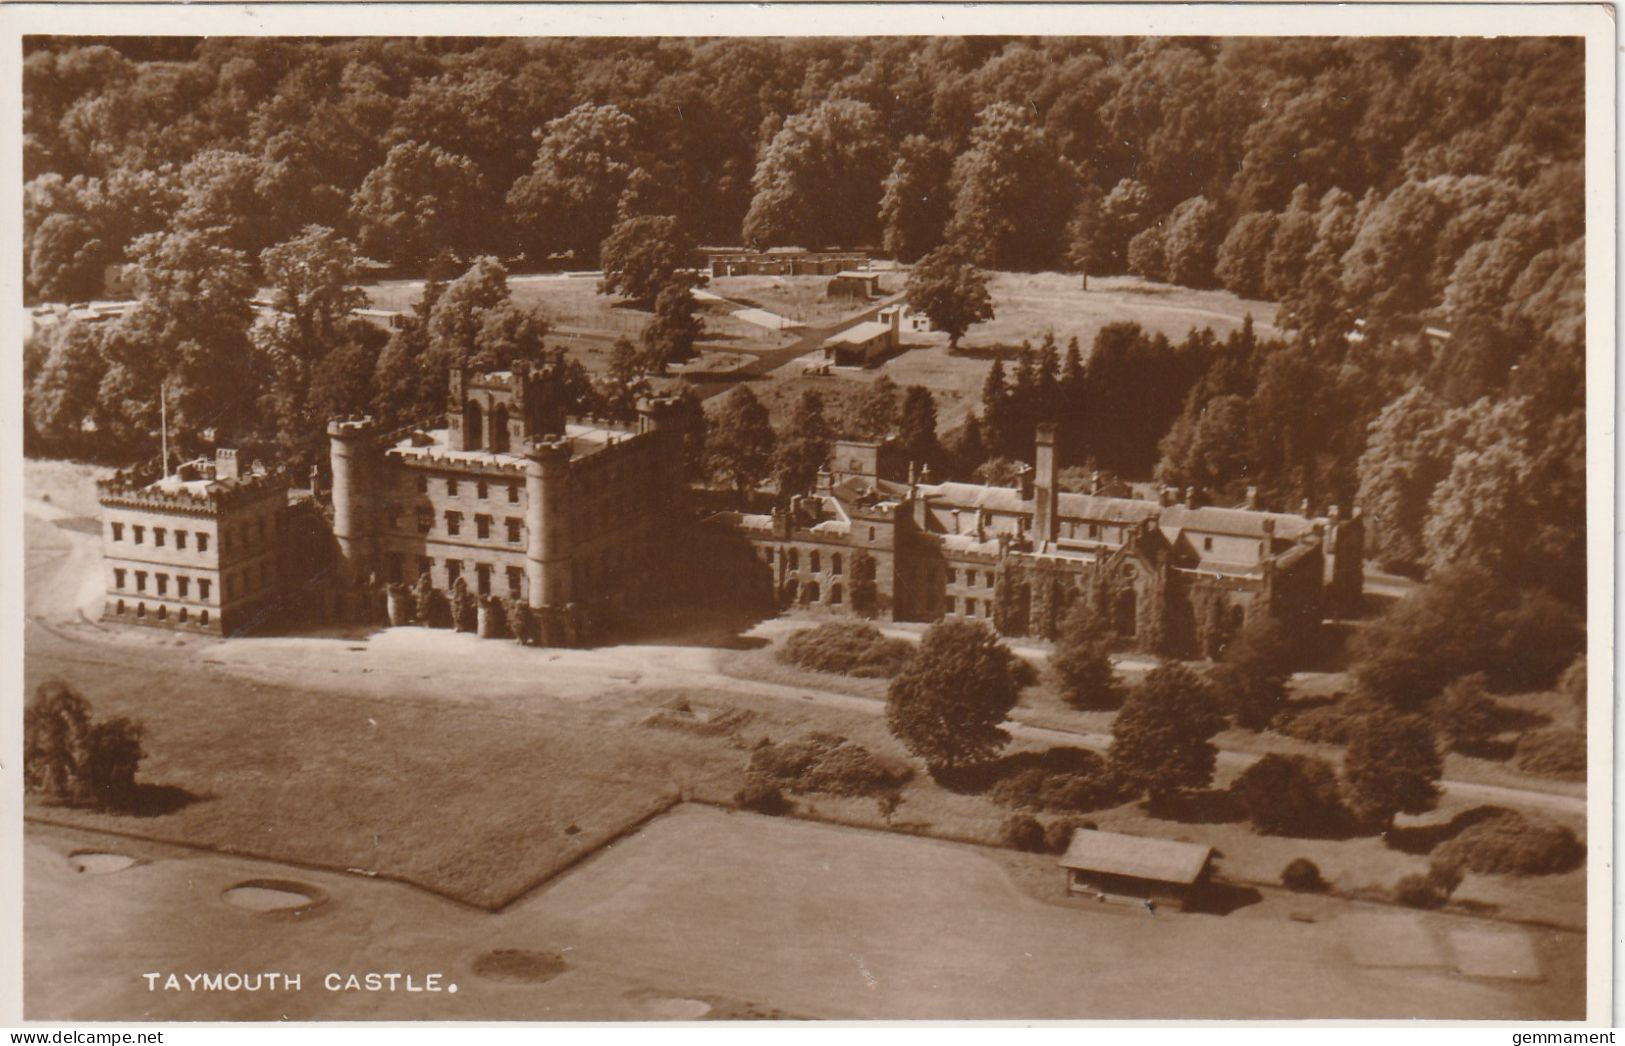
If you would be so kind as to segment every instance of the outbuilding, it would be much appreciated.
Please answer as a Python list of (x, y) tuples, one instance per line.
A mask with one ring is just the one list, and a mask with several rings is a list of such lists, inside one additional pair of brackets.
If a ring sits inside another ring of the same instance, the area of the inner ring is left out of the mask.
[(1075, 830), (1069, 847), (1058, 863), (1066, 870), (1068, 894), (1094, 896), (1101, 900), (1125, 900), (1186, 909), (1208, 881), (1213, 868), (1213, 848), (1199, 844), (1086, 829)]

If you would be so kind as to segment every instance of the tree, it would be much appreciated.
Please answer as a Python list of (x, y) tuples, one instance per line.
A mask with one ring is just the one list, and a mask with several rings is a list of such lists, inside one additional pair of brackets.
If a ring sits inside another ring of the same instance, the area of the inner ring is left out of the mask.
[(423, 265), (445, 248), (461, 254), (478, 244), (489, 213), (488, 189), (481, 173), (472, 160), (427, 143), (403, 142), (392, 147), (381, 165), (370, 172), (352, 197), (350, 216), (358, 227), (361, 246), (374, 257), (409, 265)]
[(1313, 756), (1270, 753), (1246, 768), (1230, 786), (1231, 793), (1238, 799), (1254, 826), (1262, 833), (1275, 835), (1312, 836), (1327, 834), (1340, 828), (1347, 816), (1341, 799), (1336, 769), (1326, 760)]
[(1198, 196), (1182, 201), (1166, 219), (1162, 246), (1168, 281), (1187, 287), (1204, 288), (1214, 286), (1214, 269), (1219, 248), (1225, 232), (1223, 217), (1217, 206), (1204, 197)]
[(1236, 725), (1255, 731), (1264, 728), (1286, 706), (1287, 684), (1291, 676), (1289, 665), (1290, 644), (1284, 629), (1273, 617), (1266, 613), (1254, 617), (1222, 651), (1222, 659), (1213, 669), (1209, 677), (1219, 706), (1234, 719)]
[(272, 306), (293, 318), (304, 341), (312, 346), (314, 355), (322, 354), (336, 330), (351, 318), (352, 312), (369, 304), (367, 294), (357, 286), (357, 256), (354, 244), (330, 228), (308, 224), (292, 239), (265, 249), (260, 256), (260, 268), (272, 289)]
[(950, 170), (949, 156), (941, 146), (925, 136), (916, 134), (904, 139), (897, 149), (897, 158), (884, 182), (879, 214), (883, 248), (900, 262), (913, 262), (940, 244), (949, 215), (948, 177)]
[(1442, 759), (1431, 728), (1421, 718), (1380, 713), (1367, 718), (1355, 728), (1344, 760), (1343, 772), (1351, 811), (1364, 822), (1384, 832), (1391, 828), (1397, 813), (1418, 814), (1432, 810), (1440, 795), (1438, 783), (1442, 774)]
[(951, 178), (953, 206), (946, 239), (962, 248), (971, 259), (984, 267), (1033, 271), (1054, 266), (1060, 260), (1062, 225), (1056, 216), (1070, 213), (1072, 204), (1064, 168), (1042, 128), (1033, 120), (1030, 109), (1008, 102), (995, 102), (981, 111), (968, 148), (954, 161)]
[(1437, 732), (1447, 739), (1452, 749), (1461, 752), (1471, 752), (1481, 748), (1499, 731), (1502, 718), (1499, 706), (1489, 695), (1487, 688), (1488, 676), (1483, 672), (1476, 672), (1458, 678), (1446, 686), (1439, 696), (1430, 703), (1428, 712)]
[(864, 390), (851, 412), (850, 423), (854, 434), (860, 438), (878, 440), (891, 435), (898, 423), (899, 394), (897, 385), (889, 376), (882, 374)]
[(1182, 790), (1209, 786), (1212, 780), (1218, 751), (1212, 740), (1225, 725), (1206, 686), (1189, 668), (1170, 662), (1152, 670), (1130, 694), (1114, 722), (1109, 758), (1116, 773), (1126, 782), (1149, 793), (1154, 804)]
[(739, 494), (754, 489), (767, 477), (774, 459), (775, 438), (766, 408), (746, 385), (740, 385), (723, 397), (718, 408), (709, 417), (705, 445), (706, 466), (712, 480), (732, 486)]
[(28, 791), (41, 792), (60, 800), (74, 800), (84, 795), (85, 785), (82, 775), (87, 756), (91, 726), (91, 711), (88, 702), (72, 687), (61, 681), (51, 680), (38, 684), (24, 711), (24, 783)]
[(875, 242), (882, 181), (886, 174), (888, 157), (880, 117), (868, 103), (849, 99), (832, 99), (788, 118), (763, 149), (752, 180), (754, 195), (743, 223), (743, 237), (751, 244), (853, 245)]
[(904, 392), (898, 423), (898, 445), (905, 459), (922, 468), (929, 466), (940, 466), (943, 455), (937, 436), (937, 416), (935, 400), (930, 390), (918, 385), (911, 385)]
[(656, 297), (654, 318), (640, 334), (645, 369), (654, 374), (663, 373), (669, 364), (692, 358), (697, 339), (704, 334), (704, 325), (698, 314), (698, 307), (688, 281), (678, 277), (660, 289)]
[(823, 398), (815, 391), (809, 389), (802, 392), (786, 429), (779, 437), (775, 470), (779, 495), (786, 497), (807, 492), (812, 489), (818, 473), (828, 462), (833, 434), (824, 412)]
[(1063, 619), (1048, 666), (1063, 699), (1071, 707), (1086, 710), (1108, 710), (1117, 708), (1123, 702), (1123, 692), (1109, 655), (1113, 634), (1100, 620), (1087, 599), (1077, 599)]
[(87, 756), (83, 771), (83, 778), (91, 801), (102, 808), (117, 808), (129, 805), (136, 792), (135, 778), (140, 762), (146, 754), (142, 746), (144, 727), (138, 722), (124, 716), (93, 724), (89, 735)]
[(97, 324), (71, 320), (41, 332), (40, 343), (48, 347), (43, 364), (26, 388), (25, 405), (29, 423), (37, 435), (55, 446), (73, 453), (84, 441), (85, 423), (97, 413), (101, 383), (108, 369), (104, 348), (105, 329)]
[(1127, 268), (1130, 273), (1148, 280), (1167, 281), (1168, 275), (1165, 246), (1165, 220), (1160, 220), (1140, 231), (1130, 240), (1127, 249)]
[(919, 650), (902, 673), (893, 678), (888, 691), (887, 720), (890, 731), (910, 753), (924, 760), (932, 773), (983, 763), (1007, 743), (1010, 735), (1000, 726), (1014, 707), (1019, 694), (1014, 655), (983, 622), (948, 620), (931, 626), (922, 637)]
[(514, 183), (507, 196), (508, 211), (519, 222), (528, 255), (539, 262), (554, 252), (573, 252), (577, 258), (591, 262), (617, 219), (617, 209), (635, 165), (634, 144), (638, 123), (618, 106), (583, 102), (564, 115), (548, 122), (538, 135), (538, 146), (531, 172)]
[(935, 328), (948, 333), (950, 353), (956, 349), (960, 340), (971, 325), (993, 319), (994, 311), (985, 275), (978, 270), (958, 248), (944, 245), (925, 256), (911, 271), (906, 286), (907, 301), (912, 308), (926, 313)]
[(604, 277), (599, 284), (599, 293), (619, 293), (632, 300), (647, 305), (653, 303), (660, 290), (673, 283), (677, 273), (691, 264), (692, 245), (674, 216), (639, 216), (621, 220), (602, 244), (599, 256)]
[(1261, 298), (1266, 294), (1265, 267), (1276, 229), (1277, 218), (1273, 213), (1255, 211), (1241, 216), (1230, 229), (1219, 249), (1213, 274), (1225, 288), (1244, 298)]
[(1410, 572), (1419, 569), (1425, 555), (1422, 531), (1434, 490), (1447, 473), (1458, 440), (1443, 429), (1445, 407), (1423, 386), (1418, 384), (1388, 404), (1370, 425), (1365, 450), (1359, 459), (1357, 500), (1367, 522), (1367, 544), (1385, 569)]

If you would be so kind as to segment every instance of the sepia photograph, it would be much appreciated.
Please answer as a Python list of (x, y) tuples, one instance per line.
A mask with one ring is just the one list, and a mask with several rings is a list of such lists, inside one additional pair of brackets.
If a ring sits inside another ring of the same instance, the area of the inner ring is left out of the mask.
[(17, 348), (9, 511), (17, 516), (6, 770), (17, 782), (22, 1022), (1413, 1020), (1574, 1022), (1609, 1019), (1612, 811), (1613, 67), (1614, 26), (1602, 8), (1550, 8), (1515, 32), (1470, 16), (1375, 36), (1376, 14), (1347, 7), (1318, 23), (1235, 9), (1113, 16), (1067, 4), (929, 16), (882, 6), (666, 9), (360, 12), (355, 22), (229, 8), (143, 30), (139, 9), (48, 9), (14, 22)]

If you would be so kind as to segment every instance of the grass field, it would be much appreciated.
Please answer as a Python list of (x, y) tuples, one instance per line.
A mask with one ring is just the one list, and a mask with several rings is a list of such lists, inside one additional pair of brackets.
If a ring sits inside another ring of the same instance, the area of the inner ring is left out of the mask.
[[(468, 910), (394, 884), (139, 844), (126, 850), (143, 863), (112, 875), (74, 876), (66, 855), (106, 840), (31, 826), (27, 838), (26, 1013), (33, 1019), (667, 1019), (746, 1012), (822, 1018), (1270, 1018), (1315, 1017), (1524, 1019), (1580, 1017), (1583, 997), (1583, 937), (1275, 893), (1228, 916), (1164, 913), (1060, 900), (1060, 872), (1033, 859), (967, 846), (683, 805), (499, 914)], [(148, 992), (139, 970), (277, 970), (302, 976), (301, 992)], [(291, 879), (325, 895), (325, 902), (298, 920), (233, 909), (221, 896), (234, 884), (261, 878)], [(434, 972), (458, 991), (416, 995), (329, 992), (323, 986), (326, 971)], [(481, 975), (481, 959), (498, 950), (524, 950), (547, 958), (556, 975), (529, 983)]]
[[(796, 321), (804, 326), (819, 327), (833, 324), (862, 307), (862, 303), (849, 299), (830, 299), (825, 296), (830, 276), (754, 276), (713, 277), (707, 285), (707, 289), (732, 301), (755, 306)], [(907, 274), (900, 272), (880, 273), (882, 295), (889, 295), (902, 290)]]

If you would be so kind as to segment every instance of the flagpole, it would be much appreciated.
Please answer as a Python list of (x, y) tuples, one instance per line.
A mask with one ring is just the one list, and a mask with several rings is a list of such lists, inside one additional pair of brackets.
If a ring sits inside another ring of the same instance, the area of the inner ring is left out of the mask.
[(160, 382), (161, 435), (162, 471), (165, 479), (169, 477), (169, 464), (167, 444), (167, 381)]

